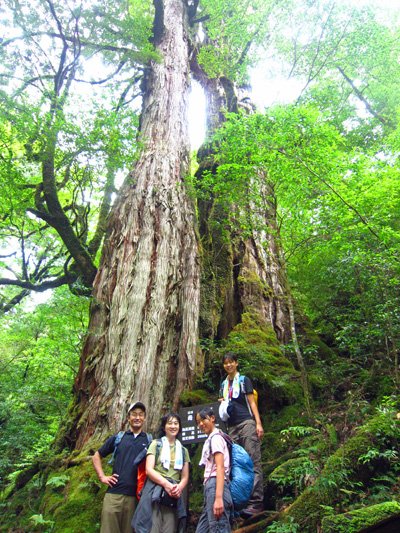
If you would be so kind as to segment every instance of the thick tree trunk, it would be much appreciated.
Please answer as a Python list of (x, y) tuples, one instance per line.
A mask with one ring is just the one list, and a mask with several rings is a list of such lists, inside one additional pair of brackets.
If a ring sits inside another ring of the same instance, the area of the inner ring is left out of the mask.
[[(231, 243), (226, 243), (219, 229), (225, 215), (218, 213), (218, 208), (211, 200), (199, 202), (200, 229), (204, 253), (201, 299), (201, 336), (225, 338), (240, 320), (242, 312), (254, 312), (267, 324), (272, 326), (279, 342), (288, 343), (291, 337), (289, 311), (286, 290), (287, 284), (285, 267), (281, 259), (279, 236), (279, 230), (276, 219), (276, 200), (273, 188), (266, 179), (259, 182), (263, 184), (264, 207), (256, 212), (253, 206), (247, 206), (249, 217), (257, 222), (254, 227), (263, 227), (263, 230), (254, 229), (252, 237), (244, 239), (240, 237), (240, 231), (232, 235)], [(207, 124), (209, 137), (224, 121), (223, 111), (236, 112), (243, 107), (248, 112), (253, 111), (250, 99), (238, 93), (233, 83), (226, 79), (208, 79), (196, 65), (194, 70), (205, 91), (207, 104)], [(202, 172), (215, 170), (212, 150), (203, 149), (199, 151), (200, 161), (198, 176), (201, 180)]]
[(154, 62), (149, 66), (142, 111), (141, 138), (144, 145), (141, 156), (124, 185), (111, 215), (100, 267), (94, 283), (94, 299), (91, 309), (89, 332), (84, 346), (79, 373), (75, 383), (76, 403), (76, 418), (67, 438), (80, 449), (91, 436), (102, 438), (111, 431), (119, 429), (126, 416), (126, 405), (133, 399), (143, 401), (148, 407), (148, 428), (153, 429), (157, 426), (162, 412), (171, 404), (176, 407), (182, 390), (190, 383), (194, 371), (198, 333), (199, 291), (199, 271), (194, 209), (185, 189), (184, 180), (189, 170), (189, 151), (186, 113), (189, 75), (186, 9), (184, 0), (155, 1), (155, 44), (162, 57), (161, 63)]
[[(241, 303), (244, 311), (254, 311), (273, 327), (277, 338), (280, 343), (285, 344), (289, 342), (291, 337), (286, 275), (286, 271), (280, 256), (279, 235), (276, 224), (276, 211), (274, 207), (265, 211), (263, 223), (269, 230), (253, 231), (253, 237), (242, 241), (239, 247), (241, 254), (237, 276)], [(271, 196), (272, 204), (276, 196)]]

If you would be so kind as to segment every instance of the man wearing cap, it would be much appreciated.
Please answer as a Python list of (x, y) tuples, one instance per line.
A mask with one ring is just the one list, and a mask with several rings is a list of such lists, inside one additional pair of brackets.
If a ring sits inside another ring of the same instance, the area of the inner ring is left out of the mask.
[[(137, 504), (136, 492), (138, 464), (146, 457), (148, 444), (151, 439), (142, 429), (146, 418), (146, 409), (144, 404), (140, 402), (135, 402), (128, 408), (128, 421), (130, 429), (124, 432), (121, 439), (121, 433), (112, 435), (106, 441), (92, 457), (93, 464), (100, 481), (109, 487), (104, 497), (101, 521), (101, 533), (132, 533), (131, 520)], [(102, 458), (114, 453), (113, 469), (111, 475), (106, 475), (103, 470)]]

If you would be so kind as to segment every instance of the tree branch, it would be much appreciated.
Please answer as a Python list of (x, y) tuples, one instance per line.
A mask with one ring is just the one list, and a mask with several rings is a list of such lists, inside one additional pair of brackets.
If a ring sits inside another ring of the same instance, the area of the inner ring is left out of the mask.
[(0, 313), (5, 314), (8, 312), (21, 302), (24, 298), (30, 294), (30, 290), (25, 289), (21, 291), (6, 303), (1, 303), (0, 306)]
[(115, 71), (105, 78), (98, 80), (92, 80), (90, 81), (77, 78), (75, 81), (81, 83), (87, 83), (93, 85), (99, 85), (105, 83), (110, 80), (114, 78), (122, 69), (123, 67), (126, 63), (126, 59), (120, 61)]
[(355, 94), (363, 103), (370, 114), (376, 118), (380, 122), (384, 125), (389, 125), (393, 128), (396, 127), (394, 123), (388, 120), (374, 110), (371, 105), (361, 92), (355, 85), (353, 81), (349, 78), (342, 68), (338, 66), (337, 68), (346, 81), (350, 86)]
[(304, 92), (313, 80), (320, 74), (327, 64), (329, 59), (338, 48), (342, 40), (344, 39), (347, 28), (350, 23), (350, 20), (345, 26), (341, 34), (333, 47), (327, 52), (325, 57), (322, 61), (320, 65), (313, 74), (314, 67), (319, 54), (320, 54), (321, 42), (323, 35), (324, 35), (327, 24), (332, 12), (333, 5), (331, 11), (321, 31), (320, 37), (318, 42), (317, 49), (312, 62), (307, 81), (305, 85), (301, 91), (300, 97), (298, 98), (298, 102)]
[(37, 217), (43, 220), (49, 225), (53, 227), (53, 225), (55, 222), (53, 217), (46, 212), (38, 209), (31, 208), (27, 208), (27, 212), (31, 213)]
[(25, 289), (29, 291), (42, 292), (47, 291), (45, 290), (56, 288), (63, 285), (71, 283), (77, 279), (77, 277), (73, 275), (64, 275), (53, 280), (43, 281), (42, 283), (36, 284), (28, 281), (18, 280), (19, 279), (0, 278), (0, 285), (7, 286), (16, 286)]
[(104, 192), (100, 208), (95, 233), (88, 245), (88, 250), (92, 257), (95, 257), (99, 249), (106, 230), (107, 218), (111, 208), (112, 195), (115, 190), (114, 184), (115, 174), (111, 162), (108, 162), (107, 177), (104, 189)]

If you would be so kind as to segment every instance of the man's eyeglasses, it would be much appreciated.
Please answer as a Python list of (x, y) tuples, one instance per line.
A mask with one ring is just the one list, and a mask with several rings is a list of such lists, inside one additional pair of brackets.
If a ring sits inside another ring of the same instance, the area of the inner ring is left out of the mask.
[(143, 411), (135, 412), (137, 411), (132, 411), (128, 414), (133, 417), (143, 418), (145, 417), (145, 413)]

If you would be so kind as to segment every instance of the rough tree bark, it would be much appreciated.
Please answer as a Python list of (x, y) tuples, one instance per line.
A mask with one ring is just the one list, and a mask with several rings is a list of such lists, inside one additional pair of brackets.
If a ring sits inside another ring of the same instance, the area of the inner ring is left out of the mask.
[[(260, 181), (263, 204), (262, 208), (257, 209), (253, 206), (248, 207), (256, 224), (252, 237), (245, 240), (239, 246), (242, 252), (241, 265), (239, 276), (239, 288), (243, 309), (253, 309), (273, 327), (278, 341), (282, 344), (288, 343), (291, 339), (290, 319), (288, 286), (286, 270), (282, 256), (279, 227), (277, 221), (277, 204), (274, 186), (269, 181), (265, 174)], [(255, 275), (259, 281), (254, 291), (254, 279)], [(257, 229), (258, 226), (264, 229)]]
[[(279, 343), (288, 343), (291, 337), (289, 309), (287, 301), (285, 269), (282, 261), (276, 212), (276, 197), (272, 186), (265, 180), (263, 195), (265, 200), (262, 212), (255, 213), (251, 205), (247, 207), (252, 216), (261, 217), (262, 224), (266, 229), (262, 231), (255, 230), (251, 238), (242, 239), (239, 232), (232, 234), (231, 242), (227, 243), (221, 236), (219, 230), (214, 228), (213, 222), (219, 218), (218, 207), (211, 201), (199, 201), (200, 231), (204, 252), (204, 257), (201, 299), (202, 303), (200, 327), (201, 336), (224, 339), (240, 320), (243, 312), (254, 312), (267, 324), (272, 325)], [(209, 139), (213, 133), (224, 121), (224, 111), (237, 112), (242, 108), (249, 112), (253, 112), (253, 107), (247, 95), (241, 93), (231, 81), (225, 78), (209, 79), (197, 64), (193, 62), (192, 69), (205, 91), (207, 107), (207, 135)], [(212, 151), (206, 144), (199, 152), (199, 168), (197, 174), (200, 180), (203, 172), (216, 170)]]
[(189, 77), (186, 2), (182, 0), (155, 0), (154, 42), (162, 61), (149, 64), (142, 109), (141, 138), (144, 146), (140, 157), (124, 185), (111, 214), (100, 266), (95, 281), (88, 336), (84, 345), (79, 372), (74, 387), (76, 396), (75, 415), (66, 438), (70, 445), (79, 449), (91, 438), (100, 438), (121, 427), (126, 415), (126, 404), (132, 400), (142, 400), (148, 407), (148, 427), (153, 430), (159, 422), (161, 412), (170, 404), (176, 407), (181, 392), (191, 381), (195, 366), (199, 305), (199, 275), (198, 244), (196, 239), (194, 208), (185, 188), (184, 180), (189, 171), (189, 146), (186, 115)]

